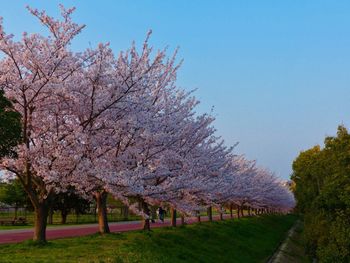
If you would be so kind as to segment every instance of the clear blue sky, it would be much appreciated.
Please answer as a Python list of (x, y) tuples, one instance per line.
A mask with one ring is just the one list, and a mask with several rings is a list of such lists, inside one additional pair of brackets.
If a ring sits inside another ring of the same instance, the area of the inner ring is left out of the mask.
[(116, 52), (128, 48), (133, 39), (141, 45), (148, 29), (154, 30), (151, 42), (157, 49), (168, 45), (170, 50), (180, 46), (179, 58), (184, 58), (184, 64), (179, 73), (178, 84), (187, 89), (198, 88), (196, 95), (202, 102), (199, 111), (208, 111), (215, 105), (216, 128), (229, 145), (239, 141), (238, 152), (243, 153), (250, 159), (257, 159), (259, 164), (267, 167), (283, 178), (288, 178), (291, 171), (291, 163), (300, 151), (322, 142), (325, 136), (335, 134), (337, 125), (341, 123), (350, 124), (350, 1), (294, 0), (277, 1), (245, 0), (210, 1), (198, 0), (167, 1), (163, 0), (135, 1), (9, 1), (1, 0), (0, 16), (4, 17), (4, 24), (7, 31), (19, 35), (22, 31), (37, 32), (41, 30), (40, 25), (28, 13), (24, 7), (28, 4), (33, 7), (46, 10), (53, 15), (58, 15), (58, 4), (62, 3), (67, 7), (76, 6), (75, 20), (88, 26), (72, 45), (76, 51), (101, 42), (110, 42)]

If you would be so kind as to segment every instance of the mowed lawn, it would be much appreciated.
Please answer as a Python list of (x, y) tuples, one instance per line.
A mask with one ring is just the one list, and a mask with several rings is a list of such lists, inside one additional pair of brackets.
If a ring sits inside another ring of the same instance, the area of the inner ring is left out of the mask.
[(243, 263), (256, 262), (265, 262), (273, 253), (280, 241), (284, 239), (289, 228), (294, 224), (296, 217), (292, 215), (283, 216), (272, 215), (214, 222), (206, 222), (174, 228), (169, 227), (156, 229), (150, 232), (137, 231), (125, 233), (118, 233), (101, 236), (97, 234), (84, 237), (62, 239), (51, 241), (46, 245), (37, 245), (29, 241), (20, 244), (0, 245), (0, 262), (239, 262)]

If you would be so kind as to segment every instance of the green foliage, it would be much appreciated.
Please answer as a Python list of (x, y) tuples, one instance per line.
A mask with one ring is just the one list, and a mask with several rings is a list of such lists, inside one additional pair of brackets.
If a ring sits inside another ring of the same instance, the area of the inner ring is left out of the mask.
[(22, 130), (21, 125), (21, 115), (13, 109), (12, 103), (4, 96), (4, 92), (0, 89), (0, 158), (6, 156), (15, 156), (13, 149), (19, 142), (21, 138), (21, 134)]
[(336, 262), (349, 262), (350, 244), (350, 223), (349, 212), (345, 213), (344, 211), (338, 213), (334, 222), (330, 222), (329, 229), (329, 238), (320, 240), (320, 243), (318, 247), (317, 254), (321, 260), (321, 262), (327, 262), (331, 263)]
[(0, 183), (0, 203), (2, 203), (6, 204), (10, 206), (19, 207), (27, 206), (29, 202), (27, 195), (24, 190), (22, 186), (18, 180), (12, 180), (12, 181), (5, 183)]
[(87, 212), (89, 210), (91, 202), (79, 196), (74, 189), (75, 188), (70, 188), (65, 192), (59, 193), (54, 195), (52, 198), (51, 203), (52, 201), (51, 208), (55, 211), (60, 211), (62, 216), (62, 223), (66, 224), (66, 218), (69, 213), (74, 212), (76, 213), (74, 214), (83, 214)]
[(309, 254), (318, 258), (320, 262), (350, 262), (350, 235), (349, 231), (350, 205), (350, 136), (347, 130), (344, 126), (339, 126), (337, 136), (333, 137), (326, 137), (323, 150), (318, 145), (301, 153), (293, 163), (293, 172), (292, 179), (296, 185), (294, 191), (297, 201), (297, 207), (298, 211), (304, 214), (306, 243)]
[(204, 223), (175, 228), (167, 228), (155, 229), (150, 232), (135, 231), (127, 233), (103, 235), (94, 235), (83, 237), (55, 240), (42, 247), (37, 247), (29, 243), (5, 245), (0, 245), (0, 254), (1, 262), (56, 262), (59, 258), (59, 262), (181, 262), (265, 262), (273, 253), (280, 241), (284, 239), (289, 228), (294, 224), (297, 217), (290, 215), (288, 216), (265, 216), (222, 221), (218, 222)]

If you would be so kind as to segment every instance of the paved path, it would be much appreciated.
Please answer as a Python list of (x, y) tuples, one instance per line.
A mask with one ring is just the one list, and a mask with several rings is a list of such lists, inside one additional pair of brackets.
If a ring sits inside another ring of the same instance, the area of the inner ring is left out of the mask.
[[(48, 226), (46, 233), (47, 239), (49, 240), (68, 237), (81, 236), (97, 233), (98, 231), (98, 224), (88, 224), (84, 225), (62, 226), (56, 227)], [(32, 238), (33, 234), (33, 229), (16, 229), (12, 230), (0, 230), (0, 244), (11, 243), (18, 243)], [(123, 232), (142, 229), (142, 221), (126, 221), (122, 222), (109, 223), (109, 225), (111, 232)], [(163, 223), (151, 223), (151, 228), (155, 228), (161, 227), (170, 226), (170, 220), (168, 219)], [(190, 218), (186, 218), (186, 223), (191, 224), (197, 222), (197, 217), (192, 217)], [(208, 217), (201, 217), (201, 221), (207, 221)], [(213, 220), (219, 220), (219, 216), (213, 216)], [(180, 219), (177, 219), (177, 224), (180, 225)], [(225, 218), (229, 218), (229, 215), (225, 215)]]
[(300, 263), (305, 261), (307, 257), (305, 254), (304, 248), (301, 241), (302, 237), (300, 231), (301, 226), (301, 222), (298, 220), (289, 231), (285, 240), (281, 242), (281, 244), (267, 263)]

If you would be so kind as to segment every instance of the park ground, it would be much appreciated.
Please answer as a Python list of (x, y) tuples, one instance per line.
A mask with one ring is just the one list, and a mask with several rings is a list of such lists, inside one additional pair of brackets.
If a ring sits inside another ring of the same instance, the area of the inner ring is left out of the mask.
[(87, 236), (53, 240), (45, 245), (39, 245), (29, 241), (17, 244), (0, 245), (0, 256), (1, 262), (246, 262), (266, 262), (275, 252), (282, 240), (286, 238), (289, 229), (295, 224), (297, 217), (293, 215), (268, 215), (256, 217), (249, 217), (238, 219), (202, 223), (177, 227), (176, 228), (168, 227), (154, 229), (150, 232), (136, 231), (103, 235), (95, 234)]

